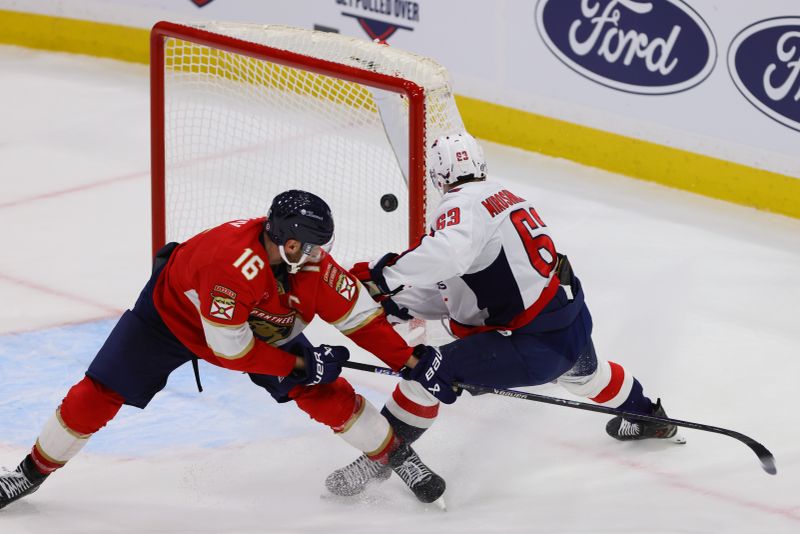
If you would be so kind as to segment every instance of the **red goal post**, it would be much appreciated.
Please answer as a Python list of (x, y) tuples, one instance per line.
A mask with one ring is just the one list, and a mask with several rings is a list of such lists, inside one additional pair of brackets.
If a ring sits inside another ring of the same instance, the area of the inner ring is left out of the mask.
[[(209, 227), (228, 220), (265, 215), (274, 194), (294, 187), (314, 191), (331, 204), (337, 227), (334, 256), (355, 261), (416, 243), (425, 231), (427, 198), (435, 192), (426, 179), (425, 156), (427, 140), (463, 129), (445, 70), (433, 60), (379, 44), (330, 33), (276, 26), (225, 23), (179, 24), (159, 21), (151, 31), (151, 86), (152, 247), (154, 251), (167, 241), (181, 241)], [(403, 189), (397, 214), (380, 210), (380, 195)], [(388, 109), (378, 102), (382, 90), (391, 97)], [(397, 123), (407, 130), (398, 135)]]

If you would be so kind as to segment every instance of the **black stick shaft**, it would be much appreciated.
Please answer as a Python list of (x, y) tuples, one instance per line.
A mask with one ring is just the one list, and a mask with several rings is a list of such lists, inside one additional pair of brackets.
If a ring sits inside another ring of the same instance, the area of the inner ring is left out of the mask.
[[(484, 394), (489, 393), (497, 395), (596, 412), (638, 420), (671, 424), (682, 427), (725, 435), (734, 438), (748, 446), (758, 457), (764, 470), (768, 473), (774, 475), (777, 471), (774, 457), (770, 451), (760, 443), (745, 435), (735, 431), (703, 424), (663, 417), (633, 413), (603, 406), (515, 390), (467, 384), (457, 382), (452, 385), (474, 394)], [(356, 362), (347, 361), (342, 365), (347, 368), (393, 376), (400, 374), (388, 368)]]

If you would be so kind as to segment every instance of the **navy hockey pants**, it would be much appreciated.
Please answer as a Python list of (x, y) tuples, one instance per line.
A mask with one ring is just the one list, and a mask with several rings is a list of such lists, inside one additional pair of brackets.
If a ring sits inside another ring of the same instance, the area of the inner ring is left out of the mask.
[(511, 332), (492, 331), (471, 335), (444, 345), (440, 347), (444, 363), (448, 368), (446, 373), (457, 381), (483, 386), (504, 388), (541, 385), (552, 381), (574, 368), (573, 374), (588, 375), (596, 370), (597, 360), (591, 340), (592, 320), (587, 306), (581, 300), (575, 319), (565, 328), (542, 332), (534, 325), (527, 325)]
[[(161, 258), (163, 262), (157, 262), (151, 277), (140, 294), (132, 310), (125, 311), (88, 368), (86, 375), (122, 396), (126, 404), (144, 409), (155, 395), (165, 387), (169, 376), (174, 370), (195, 358), (194, 354), (179, 341), (163, 322), (153, 302), (153, 290), (161, 271), (166, 263), (166, 256)], [(250, 374), (251, 380), (268, 391), (277, 402), (288, 402), (287, 394), (297, 383), (292, 377), (281, 380), (273, 376)], [(289, 346), (280, 347), (288, 351), (294, 343), (311, 345), (301, 333)]]

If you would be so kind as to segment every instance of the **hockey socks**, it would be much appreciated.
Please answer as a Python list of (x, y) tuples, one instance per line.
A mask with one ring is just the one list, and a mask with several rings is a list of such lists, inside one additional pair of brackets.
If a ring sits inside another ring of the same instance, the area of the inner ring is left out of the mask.
[(85, 445), (91, 435), (78, 433), (68, 427), (64, 422), (61, 415), (60, 407), (49, 419), (42, 430), (30, 454), (37, 469), (43, 474), (48, 474), (61, 467), (78, 453)]
[(372, 404), (360, 395), (356, 395), (356, 403), (353, 415), (340, 427), (333, 429), (341, 438), (354, 447), (362, 451), (371, 459), (384, 464), (388, 463), (388, 455), (392, 447), (396, 445), (396, 438), (389, 423), (377, 410)]
[(641, 384), (619, 364), (602, 360), (597, 362), (596, 366), (590, 374), (575, 374), (569, 372), (559, 378), (557, 382), (570, 392), (578, 396), (587, 398), (596, 403), (606, 406), (645, 414), (649, 414), (652, 404), (649, 398), (644, 396)]
[(327, 477), (325, 483), (327, 489), (333, 494), (343, 496), (352, 496), (363, 492), (370, 482), (387, 480), (391, 475), (391, 469), (388, 465), (389, 453), (398, 446), (398, 440), (388, 422), (376, 409), (372, 404), (360, 395), (356, 395), (356, 405), (353, 415), (342, 427), (333, 429), (348, 443), (365, 453), (344, 468), (336, 470)]
[(83, 448), (92, 434), (101, 428), (116, 415), (124, 401), (121, 396), (88, 377), (84, 377), (80, 382), (71, 388), (59, 407), (45, 424), (30, 454), (32, 460), (40, 473), (48, 474), (61, 467)]
[(427, 392), (423, 386), (416, 381), (401, 380), (397, 385), (391, 396), (387, 401), (381, 412), (389, 422), (397, 435), (405, 442), (412, 443), (418, 439), (426, 430), (432, 426), (438, 416), (439, 402), (434, 396)]

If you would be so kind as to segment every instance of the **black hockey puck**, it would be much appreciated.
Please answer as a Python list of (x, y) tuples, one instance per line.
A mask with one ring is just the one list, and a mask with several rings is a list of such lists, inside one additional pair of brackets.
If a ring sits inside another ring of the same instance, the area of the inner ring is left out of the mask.
[(388, 193), (382, 196), (380, 200), (380, 204), (383, 210), (387, 212), (391, 212), (397, 209), (398, 205), (398, 199), (394, 194)]

